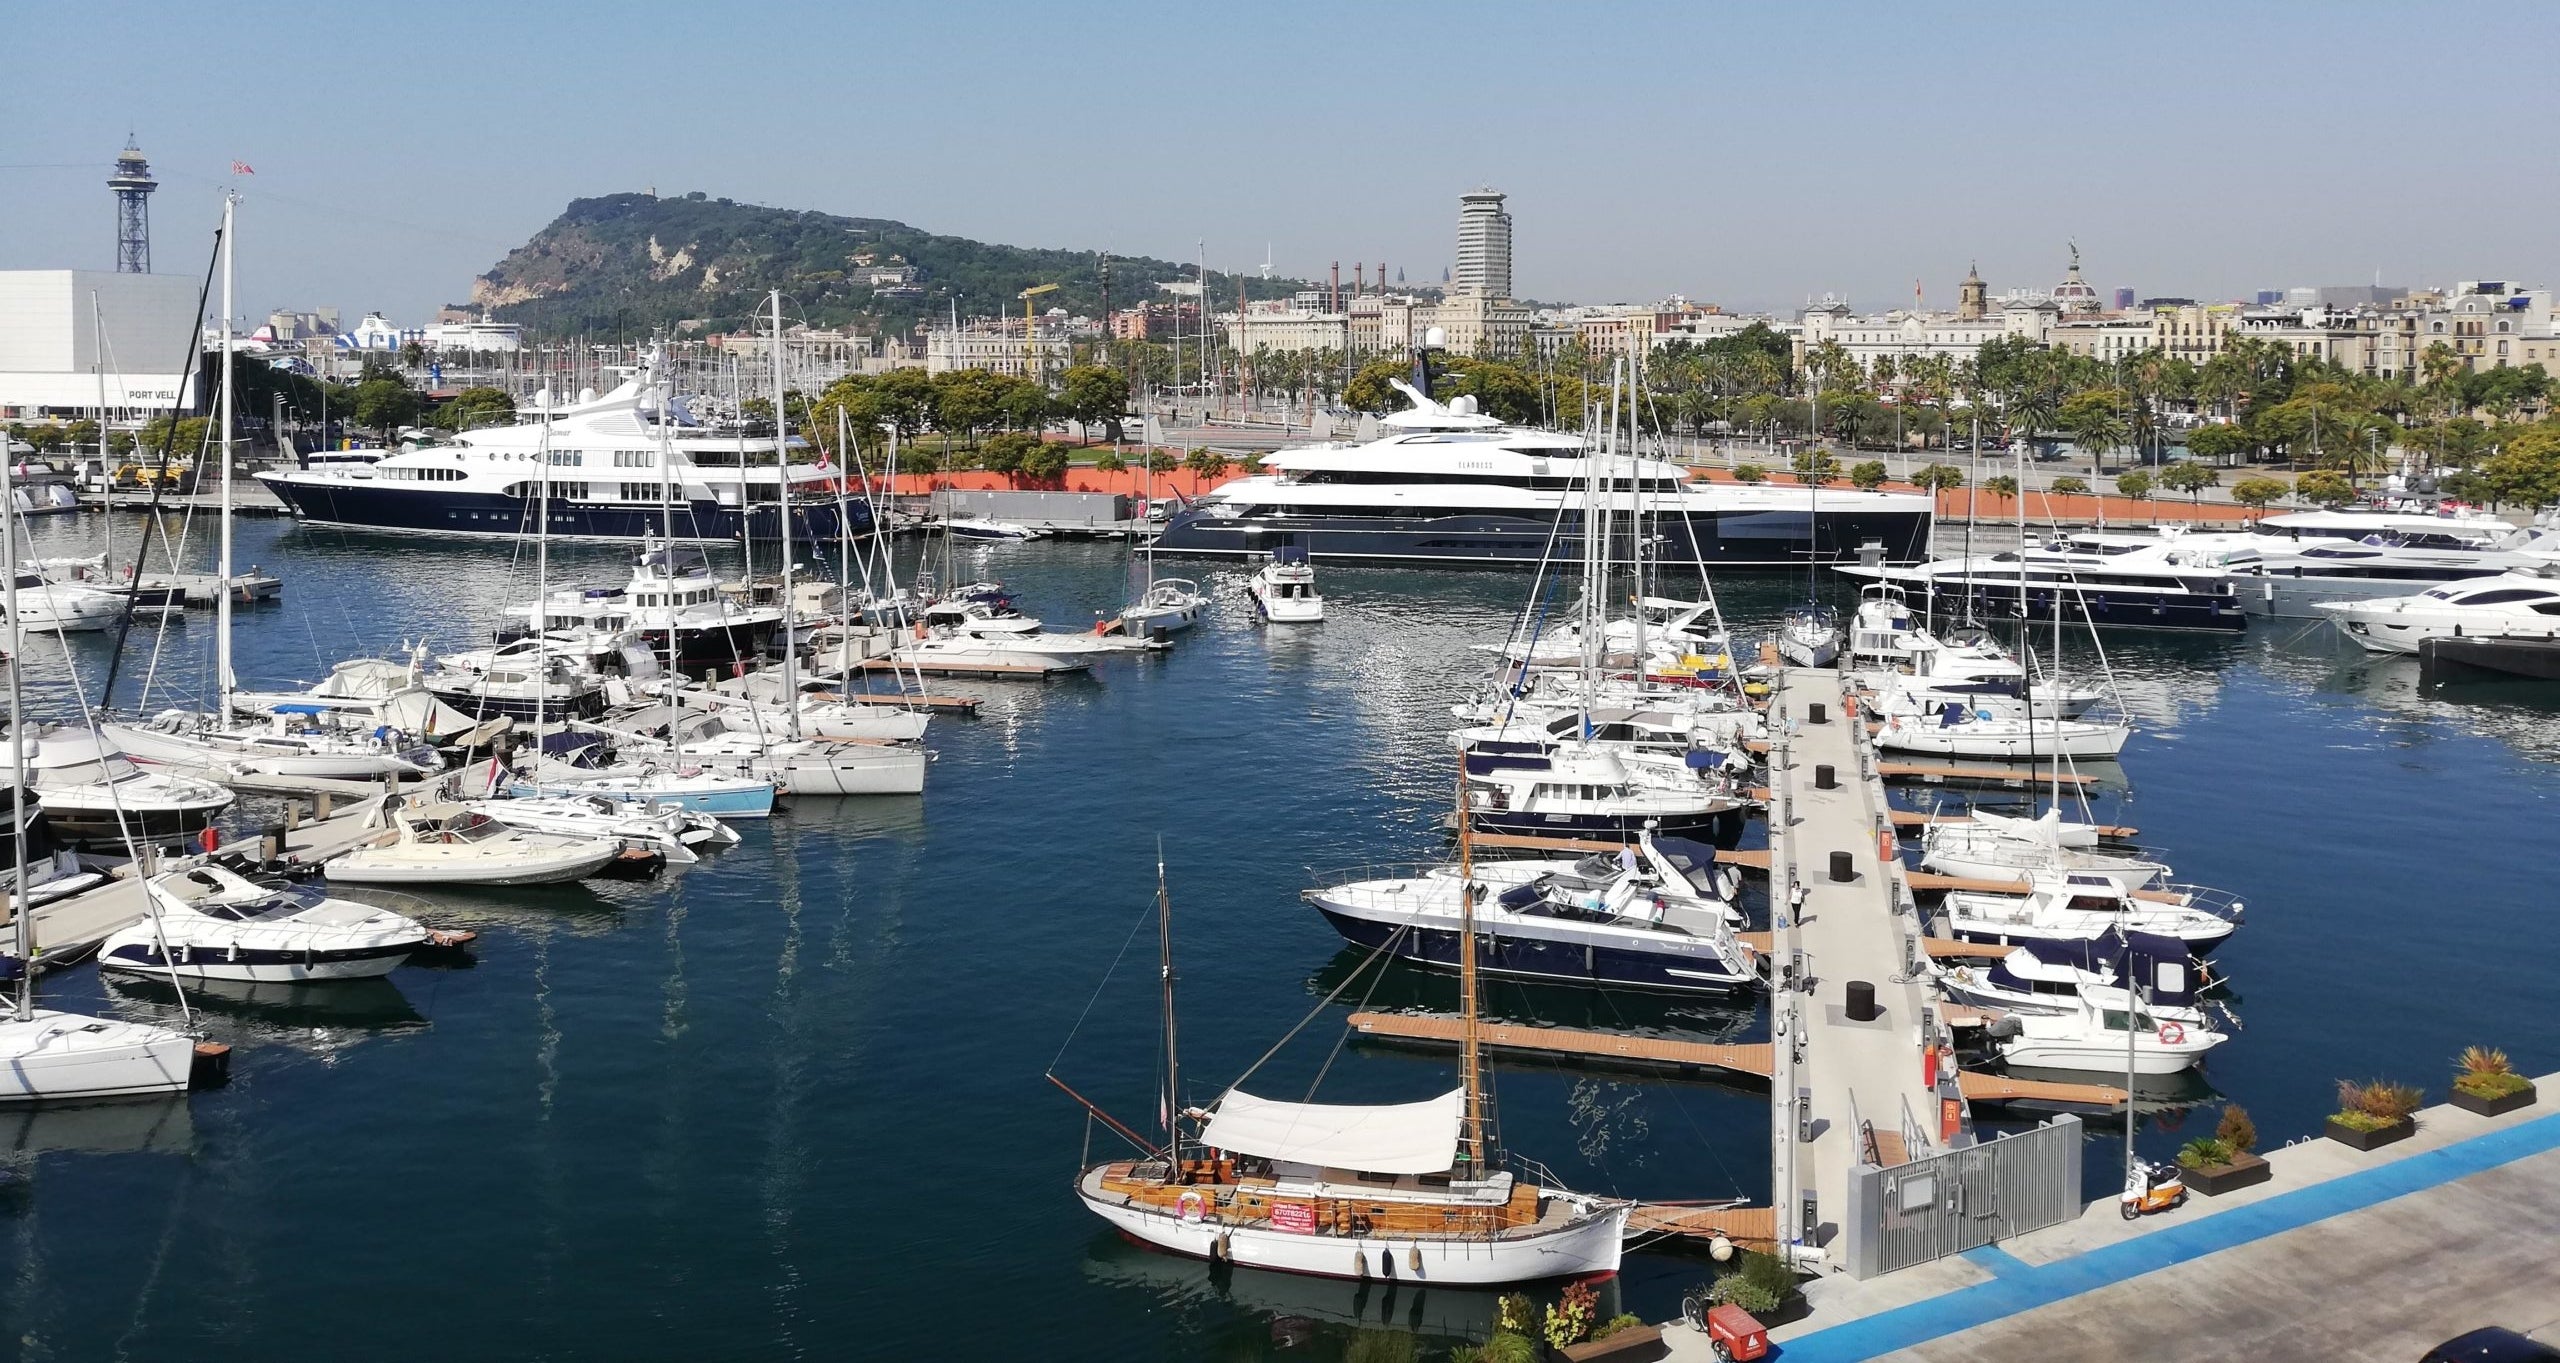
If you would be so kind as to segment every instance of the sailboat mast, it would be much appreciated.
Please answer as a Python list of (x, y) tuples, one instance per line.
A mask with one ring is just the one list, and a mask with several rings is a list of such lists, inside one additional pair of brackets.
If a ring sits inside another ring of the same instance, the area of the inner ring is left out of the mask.
[(12, 786), (12, 862), (15, 874), (9, 899), (14, 955), (20, 963), (12, 1010), (16, 1021), (30, 1021), (33, 1009), (34, 945), (31, 907), (27, 895), (27, 781), (21, 683), (24, 650), (17, 595), (17, 521), (11, 477), (11, 458), (0, 452), (0, 585), (0, 606), (5, 608), (8, 636), (8, 730)]
[(1180, 1125), (1181, 1108), (1177, 1040), (1177, 1023), (1169, 899), (1160, 845), (1157, 864), (1158, 878), (1157, 896), (1162, 1004), (1165, 1090), (1163, 1104), (1166, 1144), (1169, 1156), (1178, 1163), (1182, 1157)]
[(234, 682), (232, 657), (233, 529), (233, 437), (234, 347), (231, 325), (234, 303), (234, 253), (233, 224), (237, 195), (225, 194), (222, 233), (221, 391), (219, 395), (219, 434), (221, 445), (221, 471), (220, 536), (217, 596), (216, 682), (217, 691), (216, 726), (227, 726), (231, 717)]
[[(104, 354), (105, 337), (100, 303), (96, 291), (92, 290), (93, 367), (98, 398), (97, 416), (101, 480), (109, 490), (114, 484), (113, 470), (108, 449), (108, 427), (109, 421)], [(114, 579), (113, 515), (101, 516), (103, 543), (101, 561), (111, 589)], [(139, 581), (127, 583), (127, 610), (131, 610), (135, 603), (133, 594), (139, 587)], [(111, 512), (112, 508), (102, 502), (102, 510)]]
[(541, 730), (544, 720), (544, 702), (551, 673), (551, 658), (547, 644), (548, 613), (547, 556), (552, 460), (551, 441), (553, 404), (547, 400), (543, 402), (543, 422), (540, 440), (540, 468), (537, 487), (536, 540), (537, 552), (536, 597), (530, 619), (535, 649), (532, 671), (534, 682), (533, 730), (538, 754), (541, 750)]
[[(661, 546), (670, 586), (665, 601), (672, 602), (672, 571), (675, 562), (672, 517), (674, 490), (672, 466), (672, 430), (675, 396), (673, 375), (669, 373), (659, 390), (658, 461), (663, 542)], [(683, 683), (676, 613), (671, 603), (665, 609), (666, 675), (664, 694), (668, 706), (675, 711), (681, 711)], [(682, 724), (671, 719), (667, 730), (676, 768), (682, 769)], [(644, 538), (641, 562), (644, 573), (649, 549)]]
[(783, 362), (781, 295), (778, 288), (771, 293), (773, 330), (771, 340), (771, 355), (777, 473), (777, 512), (781, 574), (783, 648), (782, 663), (787, 735), (795, 743), (802, 738), (793, 620), (796, 604), (793, 591), (793, 561), (790, 531), (792, 512), (789, 493), (788, 435)]
[(1461, 1073), (1464, 1102), (1464, 1122), (1461, 1133), (1461, 1155), (1471, 1179), (1484, 1177), (1484, 1091), (1482, 1082), (1475, 924), (1477, 889), (1472, 878), (1471, 812), (1468, 807), (1466, 781), (1462, 770), (1458, 783), (1458, 847), (1460, 860), (1461, 910), (1459, 955), (1461, 986), (1462, 1030)]

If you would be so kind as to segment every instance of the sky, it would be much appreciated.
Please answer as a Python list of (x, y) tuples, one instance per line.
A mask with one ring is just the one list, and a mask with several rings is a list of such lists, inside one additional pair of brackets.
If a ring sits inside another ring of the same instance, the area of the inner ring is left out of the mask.
[(127, 4), (98, 1), (12, 6), (13, 57), (0, 76), (0, 268), (112, 267), (114, 215), (105, 170), (131, 132), (154, 166), (154, 269), (190, 275), (203, 267), (227, 182), (241, 190), (238, 316), (313, 306), (421, 323), (577, 197), (649, 189), (892, 219), (977, 240), (1189, 258), (1308, 277), (1378, 259), (1430, 283), (1453, 258), (1457, 195), (1484, 184), (1509, 193), (1517, 294), (1542, 301), (1651, 301), (1674, 293), (1739, 310), (1790, 311), (1826, 293), (1862, 309), (1948, 304), (1974, 260), (1995, 292), (2058, 282), (2073, 240), (2099, 289), (2223, 299), (2290, 285), (2504, 278), (2548, 285), (2560, 187), (2539, 150), (2560, 117), (2560, 84), (2547, 79), (2560, 7), (2513, 5), (2258, 4), (2128, 5), (1290, 3), (1286, 5), (839, 4)]

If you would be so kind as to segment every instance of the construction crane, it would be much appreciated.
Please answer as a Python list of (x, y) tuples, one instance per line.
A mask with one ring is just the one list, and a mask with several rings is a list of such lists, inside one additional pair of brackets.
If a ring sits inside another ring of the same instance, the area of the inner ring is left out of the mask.
[(1043, 378), (1037, 356), (1035, 320), (1033, 310), (1035, 297), (1059, 290), (1062, 286), (1056, 282), (1028, 287), (1017, 296), (1025, 303), (1025, 374), (1035, 380)]

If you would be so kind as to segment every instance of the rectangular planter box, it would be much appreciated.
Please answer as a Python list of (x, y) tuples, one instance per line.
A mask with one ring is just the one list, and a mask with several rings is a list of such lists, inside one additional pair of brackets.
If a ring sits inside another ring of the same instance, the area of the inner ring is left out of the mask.
[(1606, 1338), (1572, 1345), (1555, 1352), (1570, 1363), (1655, 1363), (1668, 1355), (1668, 1349), (1660, 1326), (1639, 1326), (1628, 1328)]
[(2453, 1105), (2466, 1111), (2483, 1116), (2498, 1116), (2534, 1104), (2537, 1100), (2537, 1092), (2529, 1081), (2522, 1089), (2499, 1098), (2483, 1098), (2472, 1095), (2457, 1087), (2452, 1090), (2450, 1100)]
[(2327, 1123), (2326, 1134), (2329, 1138), (2362, 1151), (2369, 1151), (2406, 1138), (2414, 1133), (2414, 1120), (2404, 1118), (2388, 1126), (2370, 1131), (2361, 1130), (2341, 1124), (2333, 1117)]
[(2189, 1190), (2207, 1196), (2216, 1196), (2268, 1181), (2272, 1175), (2272, 1167), (2266, 1160), (2251, 1154), (2242, 1154), (2229, 1164), (2194, 1168), (2180, 1167), (2179, 1176)]

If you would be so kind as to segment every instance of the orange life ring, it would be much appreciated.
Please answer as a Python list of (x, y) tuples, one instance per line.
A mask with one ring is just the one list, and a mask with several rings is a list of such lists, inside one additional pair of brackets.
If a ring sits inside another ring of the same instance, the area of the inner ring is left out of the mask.
[(2183, 1044), (2186, 1038), (2182, 1024), (2174, 1021), (2164, 1021), (2158, 1026), (2157, 1037), (2162, 1045), (2174, 1046)]

